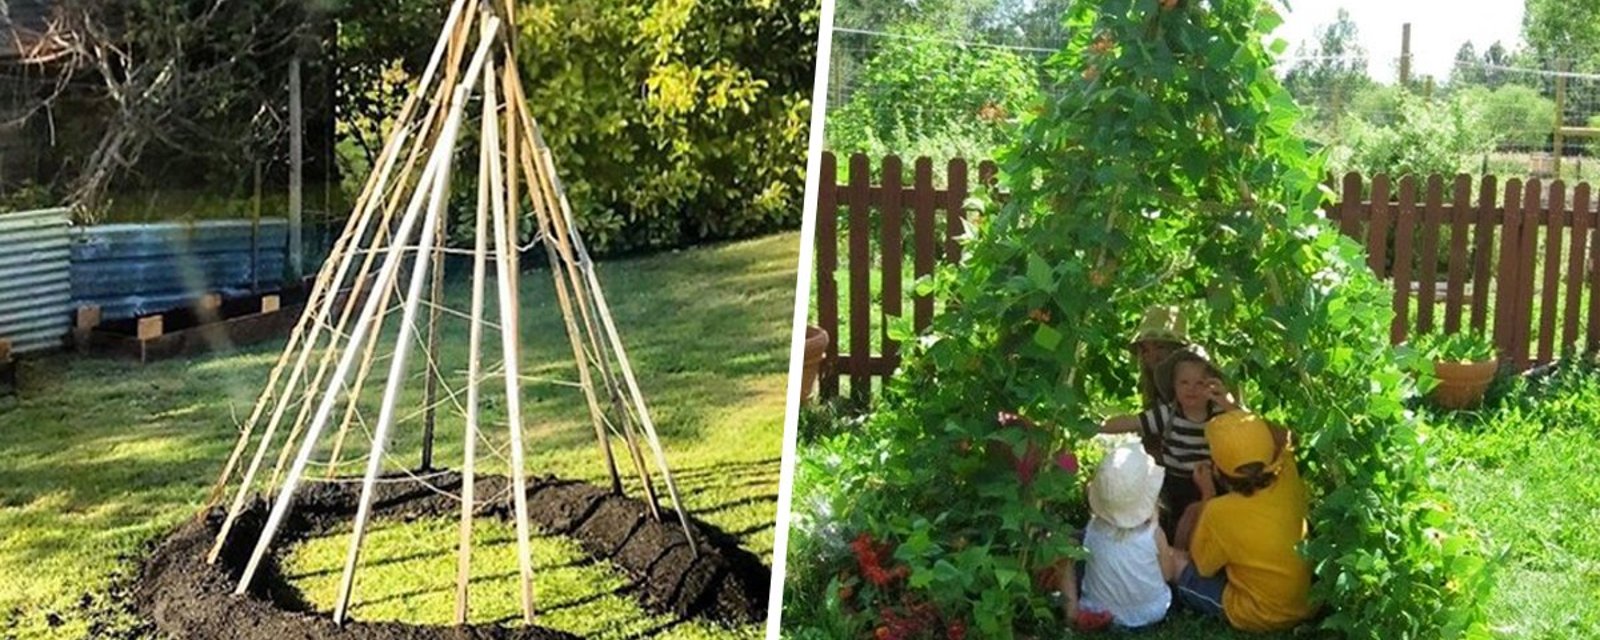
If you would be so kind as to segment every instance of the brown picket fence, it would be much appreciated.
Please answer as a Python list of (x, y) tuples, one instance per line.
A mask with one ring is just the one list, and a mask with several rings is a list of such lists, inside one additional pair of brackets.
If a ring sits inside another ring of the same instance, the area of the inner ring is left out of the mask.
[[(1339, 197), (1327, 213), (1343, 233), (1364, 245), (1373, 271), (1396, 283), (1390, 340), (1398, 344), (1412, 335), (1438, 330), (1453, 334), (1469, 328), (1490, 335), (1503, 361), (1520, 370), (1600, 348), (1600, 238), (1589, 239), (1599, 225), (1587, 182), (1570, 189), (1563, 182), (1482, 177), (1476, 183), (1468, 176), (1405, 176), (1396, 181), (1382, 174), (1367, 178), (1352, 172), (1337, 185)], [(816, 323), (831, 336), (818, 389), (824, 398), (838, 397), (844, 379), (849, 379), (850, 395), (861, 402), (871, 398), (873, 380), (891, 375), (900, 362), (900, 345), (888, 336), (887, 323), (910, 307), (912, 326), (919, 332), (931, 323), (939, 301), (909, 290), (906, 282), (933, 273), (936, 263), (959, 261), (964, 203), (976, 184), (992, 184), (996, 168), (988, 160), (978, 165), (978, 183), (969, 183), (968, 162), (958, 158), (945, 163), (944, 186), (935, 186), (931, 159), (914, 160), (911, 184), (904, 184), (904, 162), (892, 155), (880, 160), (875, 182), (869, 158), (859, 154), (850, 156), (846, 182), (841, 184), (836, 156), (823, 154), (816, 229)]]

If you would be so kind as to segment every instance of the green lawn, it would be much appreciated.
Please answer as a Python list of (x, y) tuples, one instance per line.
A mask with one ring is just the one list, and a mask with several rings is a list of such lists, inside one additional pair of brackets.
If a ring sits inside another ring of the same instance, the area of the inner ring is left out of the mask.
[[(227, 355), (166, 362), (147, 366), (62, 355), (23, 363), (21, 398), (0, 411), (0, 576), (0, 637), (85, 637), (117, 607), (106, 603), (118, 577), (133, 570), (143, 546), (194, 514), (223, 463), (283, 342), (279, 340)], [(799, 235), (787, 233), (752, 240), (602, 264), (600, 275), (691, 513), (737, 537), (745, 548), (765, 560), (771, 554)], [(524, 391), (530, 470), (595, 481), (604, 478), (581, 393), (567, 387), (534, 381)], [(668, 637), (747, 637), (759, 628), (717, 629), (649, 616), (628, 599), (608, 597), (621, 577), (600, 562), (574, 578), (555, 570), (541, 582), (546, 603), (595, 596), (594, 603), (542, 622), (610, 637), (655, 629)], [(447, 522), (379, 526), (363, 560), (384, 568), (361, 576), (354, 615), (363, 619), (396, 616), (411, 591), (436, 587), (432, 559), (403, 557), (428, 535), (444, 536)], [(577, 378), (547, 272), (523, 275), (523, 375), (568, 380)], [(498, 619), (515, 606), (510, 593), (491, 577), (474, 597), (475, 619)], [(458, 389), (465, 370), (464, 323), (445, 323), (445, 371)], [(436, 464), (456, 467), (460, 459), (459, 417), (441, 410)], [(315, 574), (327, 545), (338, 547), (346, 539), (335, 532), (291, 554), (300, 574)], [(415, 464), (417, 435), (402, 424), (391, 447), (397, 464)], [(569, 540), (541, 540), (539, 556), (557, 564), (578, 564)], [(483, 576), (505, 573), (505, 556), (486, 551)], [(326, 605), (316, 576), (305, 575), (301, 584), (313, 602)], [(465, 308), (468, 286), (448, 286), (451, 307)], [(505, 532), (486, 523), (479, 542), (490, 545)], [(504, 400), (488, 396), (486, 424), (491, 425)], [(447, 624), (448, 607), (419, 612)], [(485, 471), (503, 471), (486, 452)], [(453, 543), (438, 554), (453, 559)]]

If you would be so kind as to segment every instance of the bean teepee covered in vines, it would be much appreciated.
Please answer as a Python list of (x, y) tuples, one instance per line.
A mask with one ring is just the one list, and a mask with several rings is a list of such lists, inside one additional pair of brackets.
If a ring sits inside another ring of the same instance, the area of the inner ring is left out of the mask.
[[(1077, 470), (1032, 452), (1071, 450), (1091, 434), (1102, 415), (1131, 408), (1135, 371), (1125, 349), (1138, 317), (1149, 304), (1179, 305), (1190, 319), (1191, 336), (1215, 355), (1252, 409), (1298, 433), (1300, 462), (1313, 492), (1310, 539), (1303, 550), (1316, 574), (1313, 595), (1329, 615), (1317, 623), (1353, 637), (1440, 637), (1484, 631), (1480, 602), (1485, 583), (1479, 542), (1456, 525), (1430, 479), (1419, 427), (1401, 405), (1410, 385), (1388, 340), (1391, 292), (1364, 264), (1360, 248), (1327, 222), (1321, 162), (1293, 132), (1299, 111), (1273, 73), (1273, 56), (1285, 48), (1263, 37), (1281, 21), (1276, 8), (1262, 0), (1109, 0), (1074, 3), (1064, 19), (1072, 40), (1046, 63), (1053, 82), (999, 159), (1007, 198), (979, 216), (961, 264), (936, 276), (936, 294), (954, 302), (910, 353), (869, 427), (867, 438), (878, 451), (839, 471), (845, 486), (864, 487), (849, 499), (870, 536), (897, 544), (896, 556), (912, 568), (907, 587), (951, 617), (969, 617), (989, 638), (1055, 626), (1054, 609), (1028, 577), (1076, 551), (1063, 533), (1083, 523)], [(1020, 413), (1028, 423), (1053, 427), (1003, 426), (995, 418), (1002, 411)]]

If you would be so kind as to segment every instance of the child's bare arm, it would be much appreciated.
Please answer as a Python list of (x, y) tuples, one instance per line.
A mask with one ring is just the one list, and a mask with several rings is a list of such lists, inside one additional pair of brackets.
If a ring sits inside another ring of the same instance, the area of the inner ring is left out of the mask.
[(1058, 583), (1057, 587), (1063, 596), (1062, 605), (1066, 620), (1071, 621), (1076, 617), (1079, 597), (1074, 562), (1069, 559), (1058, 561), (1057, 568)]
[(1119, 416), (1109, 417), (1102, 422), (1099, 428), (1099, 432), (1103, 434), (1137, 433), (1141, 428), (1141, 422), (1139, 414), (1133, 414)]
[(1171, 583), (1175, 580), (1181, 568), (1179, 564), (1179, 552), (1171, 548), (1167, 541), (1167, 537), (1163, 527), (1156, 526), (1156, 538), (1158, 557), (1164, 581)]

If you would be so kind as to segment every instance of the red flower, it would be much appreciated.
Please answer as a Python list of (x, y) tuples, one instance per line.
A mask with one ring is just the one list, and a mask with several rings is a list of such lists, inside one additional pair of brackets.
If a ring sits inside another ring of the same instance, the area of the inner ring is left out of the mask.
[(961, 620), (957, 619), (950, 622), (947, 629), (947, 640), (964, 640), (967, 629), (965, 623)]
[(876, 586), (882, 587), (888, 585), (892, 579), (892, 575), (881, 567), (874, 564), (863, 566), (863, 573), (868, 580), (870, 582)]
[(1058, 454), (1055, 461), (1058, 467), (1070, 474), (1076, 474), (1079, 468), (1076, 456), (1070, 451), (1064, 451)]

